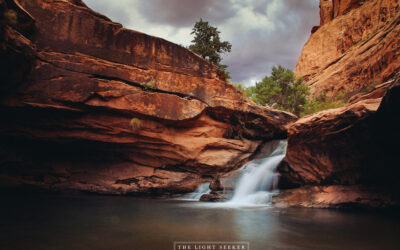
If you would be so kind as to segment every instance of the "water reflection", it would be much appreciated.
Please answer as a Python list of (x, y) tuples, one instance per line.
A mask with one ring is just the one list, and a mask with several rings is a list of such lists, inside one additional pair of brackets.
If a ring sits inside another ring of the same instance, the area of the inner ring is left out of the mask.
[(3, 196), (0, 208), (0, 249), (172, 249), (174, 241), (249, 241), (252, 250), (259, 249), (396, 249), (400, 246), (398, 218), (383, 215), (349, 213), (327, 210), (305, 209), (290, 209), (282, 210), (266, 207), (240, 208), (231, 208), (205, 205), (205, 203), (193, 202), (138, 199), (129, 197), (79, 196)]

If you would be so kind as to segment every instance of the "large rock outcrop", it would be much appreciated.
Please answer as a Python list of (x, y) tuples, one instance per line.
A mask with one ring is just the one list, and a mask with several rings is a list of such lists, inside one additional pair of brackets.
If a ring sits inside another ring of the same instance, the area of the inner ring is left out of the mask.
[[(280, 178), (280, 189), (294, 189), (282, 192), (277, 202), (278, 205), (292, 205), (312, 207), (335, 207), (358, 206), (383, 207), (400, 205), (400, 186), (398, 180), (400, 178), (399, 157), (397, 150), (400, 146), (400, 133), (398, 129), (400, 118), (400, 76), (396, 79), (378, 87), (370, 93), (357, 98), (351, 103), (342, 108), (327, 110), (302, 118), (289, 127), (287, 154), (283, 163), (279, 166)], [(391, 86), (383, 99), (375, 96), (387, 85)]]
[(295, 71), (296, 75), (304, 77), (311, 90), (311, 97), (316, 97), (323, 93), (333, 97), (339, 94), (352, 95), (345, 106), (341, 108), (327, 110), (303, 117), (288, 127), (288, 142), (287, 155), (278, 169), (280, 176), (279, 186), (283, 191), (273, 200), (277, 206), (329, 207), (372, 207), (376, 208), (389, 207), (400, 207), (400, 187), (397, 181), (400, 177), (398, 152), (400, 136), (398, 128), (400, 120), (399, 102), (400, 80), (400, 12), (399, 1), (395, 0), (362, 1), (356, 0), (336, 0), (330, 1), (320, 0), (320, 27), (315, 27), (299, 58)]
[(393, 73), (400, 69), (400, 4), (398, 0), (335, 0), (331, 1), (321, 0), (320, 5), (321, 20), (319, 29), (313, 28), (313, 32), (304, 47), (296, 66), (295, 75), (304, 77), (307, 85), (311, 87), (311, 95), (314, 97), (324, 93), (331, 96), (339, 92), (355, 92), (369, 85), (375, 85), (387, 81), (393, 77)]
[[(8, 56), (0, 58), (2, 65), (7, 65), (10, 59), (25, 63), (26, 68), (10, 67), (17, 77), (7, 75), (2, 87), (6, 86), (0, 97), (2, 123), (0, 127), (0, 173), (2, 185), (28, 184), (50, 189), (69, 189), (105, 193), (167, 193), (191, 191), (204, 180), (236, 168), (253, 156), (262, 143), (273, 139), (286, 137), (286, 124), (296, 119), (293, 115), (272, 109), (258, 107), (246, 98), (230, 84), (225, 82), (223, 73), (207, 61), (176, 44), (135, 31), (129, 30), (88, 8), (79, 0), (7, 0), (0, 3), (25, 18), (30, 25), (6, 25), (3, 43)], [(16, 59), (15, 54), (21, 55), (20, 61)]]

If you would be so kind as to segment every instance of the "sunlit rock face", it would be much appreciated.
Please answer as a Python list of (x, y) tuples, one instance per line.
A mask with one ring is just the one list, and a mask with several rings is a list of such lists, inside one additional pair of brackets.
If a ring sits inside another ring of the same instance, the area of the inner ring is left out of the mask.
[(333, 18), (333, 4), (332, 0), (320, 0), (320, 6), (319, 4), (320, 10), (320, 26), (330, 22)]
[[(322, 111), (302, 118), (289, 126), (287, 155), (278, 169), (280, 173), (279, 187), (284, 190), (274, 201), (277, 206), (335, 207), (379, 207), (400, 206), (400, 197), (398, 181), (400, 174), (398, 167), (399, 158), (395, 148), (399, 148), (400, 133), (397, 127), (399, 123), (399, 89), (400, 79), (399, 75), (400, 65), (400, 16), (399, 1), (393, 0), (364, 1), (352, 0), (328, 1), (320, 0), (320, 26), (314, 29), (300, 56), (296, 68), (296, 75), (306, 78), (306, 84), (310, 86), (312, 98), (325, 93), (328, 97), (347, 92), (353, 95), (344, 107)], [(371, 90), (366, 92), (357, 91), (368, 85)]]
[[(263, 142), (286, 137), (286, 125), (297, 118), (288, 113), (257, 106), (246, 98), (230, 84), (225, 82), (223, 73), (210, 63), (182, 47), (159, 38), (125, 28), (88, 8), (81, 1), (31, 0), (10, 1), (5, 2), (8, 7), (16, 10), (19, 15), (24, 15), (32, 25), (23, 29), (7, 27), (7, 39), (2, 42), (22, 55), (27, 54), (17, 48), (27, 48), (33, 61), (26, 60), (28, 70), (21, 71), (13, 67), (21, 78), (14, 78), (5, 83), (8, 91), (1, 94), (1, 108), (2, 122), (0, 131), (1, 141), (1, 182), (8, 185), (29, 184), (45, 188), (83, 190), (92, 192), (120, 194), (131, 193), (172, 193), (193, 191), (200, 183), (236, 168), (253, 156)], [(3, 65), (10, 59), (1, 58)]]
[(321, 20), (319, 29), (314, 29), (303, 49), (295, 69), (295, 75), (306, 78), (306, 83), (311, 89), (311, 96), (314, 97), (324, 93), (331, 96), (343, 91), (353, 91), (372, 84), (379, 84), (391, 79), (396, 71), (400, 69), (400, 35), (400, 3), (396, 0), (335, 0), (331, 1), (321, 0), (320, 5)]

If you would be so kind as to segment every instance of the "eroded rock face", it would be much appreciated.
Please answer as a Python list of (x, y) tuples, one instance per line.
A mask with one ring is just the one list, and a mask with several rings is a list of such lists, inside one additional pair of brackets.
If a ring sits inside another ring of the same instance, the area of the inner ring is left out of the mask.
[(363, 5), (366, 1), (364, 0), (334, 0), (332, 1), (333, 9), (333, 18), (346, 14), (352, 10), (353, 9), (355, 9)]
[(396, 0), (361, 1), (357, 0), (337, 0), (332, 2), (321, 0), (320, 4), (321, 12), (321, 26), (313, 32), (304, 47), (296, 66), (295, 75), (304, 77), (311, 88), (311, 95), (315, 97), (322, 93), (326, 93), (331, 96), (341, 91), (351, 91), (359, 89), (365, 86), (384, 82), (393, 77), (393, 73), (400, 69), (399, 55), (400, 51), (400, 3)]
[[(29, 35), (29, 31), (33, 29), (34, 22), (33, 18), (27, 12), (14, 2), (11, 1), (7, 3), (3, 0), (0, 0), (0, 51), (1, 61), (0, 74), (2, 78), (0, 85), (0, 95), (3, 95), (14, 89), (25, 80), (31, 69), (36, 53), (34, 44), (23, 35)], [(18, 23), (12, 20), (6, 15), (13, 16), (6, 12), (9, 10), (9, 5), (19, 12), (14, 12), (18, 17)], [(14, 27), (10, 27), (11, 24)]]
[(319, 4), (320, 10), (320, 26), (330, 22), (333, 18), (333, 4), (332, 0), (320, 0), (320, 6)]
[[(374, 155), (369, 155), (373, 158), (375, 154), (374, 145), (372, 139), (366, 136), (372, 132), (368, 125), (368, 117), (375, 113), (379, 106), (381, 100), (379, 99), (368, 99), (343, 108), (326, 110), (300, 119), (289, 128), (288, 150), (286, 160), (294, 171), (296, 176), (292, 176), (299, 181), (299, 185), (304, 185), (311, 184), (315, 185), (334, 184), (355, 184), (366, 178), (366, 176), (361, 176), (357, 169), (362, 168), (366, 170), (364, 173), (373, 178), (374, 174), (369, 174), (365, 166), (369, 159), (365, 158), (367, 150)], [(372, 165), (370, 171), (380, 171)]]
[(334, 207), (353, 205), (365, 205), (369, 203), (373, 208), (377, 202), (383, 206), (399, 205), (399, 194), (400, 188), (398, 180), (400, 177), (399, 158), (397, 150), (400, 146), (400, 133), (398, 129), (400, 110), (400, 78), (388, 83), (390, 87), (384, 98), (372, 98), (375, 90), (359, 99), (342, 108), (327, 110), (302, 118), (289, 127), (287, 154), (283, 163), (279, 166), (280, 178), (279, 186), (283, 189), (294, 188), (300, 189), (284, 192), (277, 203), (301, 206)]
[[(400, 49), (400, 22), (399, 1), (395, 0), (362, 1), (356, 0), (336, 0), (330, 1), (320, 0), (321, 19), (319, 28), (313, 28), (313, 32), (303, 49), (295, 70), (296, 75), (304, 77), (311, 90), (311, 98), (323, 94), (333, 96), (342, 93), (354, 93), (344, 108), (327, 110), (301, 118), (289, 127), (287, 155), (279, 168), (280, 176), (279, 187), (286, 190), (274, 198), (277, 206), (335, 207), (376, 207), (399, 206), (400, 198), (398, 180), (400, 172), (397, 167), (399, 160), (394, 148), (399, 148), (400, 133), (396, 127), (399, 123), (399, 102), (395, 101), (399, 91)], [(359, 91), (371, 84), (375, 86), (372, 90), (365, 92)]]
[[(10, 1), (14, 8), (23, 9), (34, 20), (34, 27), (26, 33), (8, 28), (17, 35), (8, 44), (26, 44), (33, 50), (35, 60), (28, 75), (1, 97), (1, 115), (4, 121), (0, 127), (1, 182), (16, 185), (21, 183), (54, 189), (69, 189), (103, 193), (171, 193), (192, 191), (202, 182), (238, 167), (252, 156), (263, 142), (286, 136), (286, 124), (297, 118), (288, 113), (256, 106), (232, 86), (224, 81), (222, 72), (208, 62), (180, 46), (136, 31), (128, 30), (86, 7), (81, 1), (32, 0)], [(2, 64), (8, 63), (2, 59)]]

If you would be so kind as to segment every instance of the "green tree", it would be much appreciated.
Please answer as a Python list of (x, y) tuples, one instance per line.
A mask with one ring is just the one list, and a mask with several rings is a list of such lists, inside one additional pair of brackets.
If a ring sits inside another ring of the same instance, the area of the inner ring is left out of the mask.
[(229, 74), (226, 70), (227, 66), (220, 64), (222, 60), (221, 54), (228, 52), (231, 52), (232, 45), (227, 41), (221, 41), (219, 34), (221, 33), (217, 28), (212, 26), (207, 22), (200, 19), (194, 26), (191, 33), (193, 35), (194, 33), (194, 38), (191, 42), (193, 43), (188, 47), (192, 52), (196, 53), (205, 59), (218, 66), (222, 70), (224, 71), (228, 80), (230, 78)]
[(233, 86), (238, 90), (243, 93), (245, 93), (246, 89), (246, 87), (241, 83), (232, 83)]
[(228, 66), (226, 65), (219, 64), (216, 66), (218, 66), (220, 70), (222, 70), (224, 73), (226, 81), (227, 80), (231, 79), (230, 72), (227, 71)]
[(304, 110), (304, 106), (307, 102), (307, 97), (309, 94), (309, 87), (302, 85), (303, 79), (301, 78), (296, 78), (291, 70), (281, 66), (275, 67), (274, 65), (270, 76), (266, 76), (261, 82), (256, 83), (256, 85), (247, 89), (247, 96), (251, 98), (255, 102), (260, 105), (268, 105), (275, 108), (288, 111), (298, 115)]
[(302, 84), (303, 82), (303, 78), (297, 78), (290, 86), (290, 90), (289, 97), (286, 101), (287, 105), (286, 109), (295, 114), (299, 116), (301, 116), (301, 112), (303, 112), (308, 101), (306, 97), (310, 94), (309, 87), (306, 86)]

